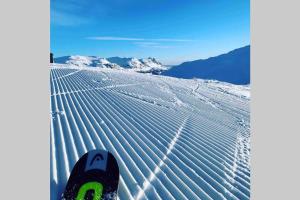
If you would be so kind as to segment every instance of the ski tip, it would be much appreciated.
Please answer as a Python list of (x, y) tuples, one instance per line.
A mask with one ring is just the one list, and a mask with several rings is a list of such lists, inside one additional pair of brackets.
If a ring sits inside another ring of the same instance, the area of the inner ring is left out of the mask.
[(99, 149), (95, 149), (90, 151), (86, 153), (78, 160), (73, 169), (68, 180), (65, 191), (62, 196), (64, 200), (113, 200), (117, 199), (117, 192), (119, 180), (119, 169), (117, 161), (113, 155), (108, 151)]

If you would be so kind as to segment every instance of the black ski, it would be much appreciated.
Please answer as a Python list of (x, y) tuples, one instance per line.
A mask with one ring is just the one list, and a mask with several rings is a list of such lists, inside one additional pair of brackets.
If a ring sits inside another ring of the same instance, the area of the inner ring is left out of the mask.
[(109, 152), (105, 150), (92, 150), (85, 154), (78, 160), (73, 169), (71, 173), (64, 192), (62, 196), (62, 200), (117, 200), (117, 192), (119, 180), (119, 170), (117, 162), (114, 156)]

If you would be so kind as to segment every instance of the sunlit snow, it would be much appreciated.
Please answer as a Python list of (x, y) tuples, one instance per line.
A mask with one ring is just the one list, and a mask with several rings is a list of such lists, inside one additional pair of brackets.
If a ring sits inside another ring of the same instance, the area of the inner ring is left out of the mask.
[[(93, 68), (82, 65), (78, 66), (70, 64), (54, 64), (50, 65), (51, 103), (51, 199), (58, 199), (64, 188), (71, 170), (79, 157), (89, 150), (97, 148), (109, 150), (117, 159), (120, 170), (120, 180), (118, 194), (118, 199), (122, 200), (135, 199), (184, 199), (188, 200), (205, 199), (250, 199), (250, 114), (249, 110), (250, 94), (250, 86), (239, 86), (222, 82), (197, 79), (182, 79), (156, 75), (138, 73), (132, 70), (125, 69)], [(90, 61), (77, 57), (85, 63)]]

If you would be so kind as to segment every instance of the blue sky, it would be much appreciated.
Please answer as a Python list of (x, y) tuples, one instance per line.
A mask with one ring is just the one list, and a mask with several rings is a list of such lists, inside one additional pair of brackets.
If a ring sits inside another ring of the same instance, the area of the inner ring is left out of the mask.
[(250, 4), (249, 0), (51, 0), (51, 12), (50, 34), (51, 38), (50, 45), (55, 57), (67, 55), (94, 55), (104, 57), (118, 56), (125, 57), (135, 57), (142, 58), (151, 56), (157, 58), (165, 64), (178, 64), (185, 61), (199, 59), (217, 55), (250, 44)]

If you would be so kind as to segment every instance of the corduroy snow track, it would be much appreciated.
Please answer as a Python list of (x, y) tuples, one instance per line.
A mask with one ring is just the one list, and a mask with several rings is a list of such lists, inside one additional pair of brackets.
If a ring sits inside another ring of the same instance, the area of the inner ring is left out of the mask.
[(50, 68), (51, 102), (51, 131), (50, 135), (51, 143), (51, 199), (55, 200), (60, 198), (72, 169), (78, 159), (87, 151), (98, 148), (110, 151), (117, 159), (120, 170), (120, 180), (118, 194), (118, 199), (122, 200), (139, 199), (160, 199), (164, 200), (173, 199), (187, 200), (208, 199), (238, 199), (245, 200), (250, 199), (250, 131), (249, 94), (249, 86), (238, 86), (221, 82), (196, 79), (180, 79), (156, 75), (138, 73), (128, 70), (124, 70), (97, 68), (80, 68), (75, 66), (60, 64), (51, 64)]

